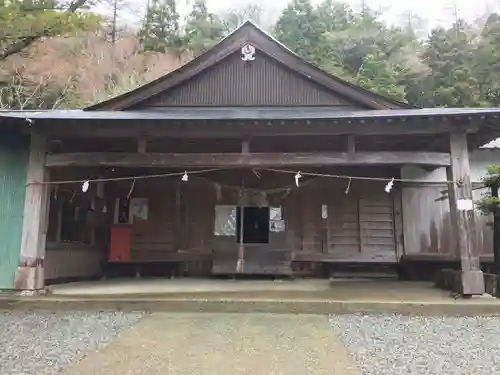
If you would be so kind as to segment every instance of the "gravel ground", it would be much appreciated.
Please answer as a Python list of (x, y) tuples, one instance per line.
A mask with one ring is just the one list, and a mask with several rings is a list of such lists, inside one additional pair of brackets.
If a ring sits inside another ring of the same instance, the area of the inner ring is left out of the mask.
[(500, 318), (484, 317), (425, 317), (390, 315), (377, 316), (357, 315), (339, 315), (331, 317), (331, 323), (363, 371), (363, 375), (483, 375), (500, 374)]
[(39, 313), (8, 311), (0, 311), (0, 375), (49, 375), (58, 374), (72, 362), (81, 358), (87, 353), (95, 350), (107, 344), (121, 331), (135, 324), (141, 317), (143, 313), (89, 313), (85, 312), (65, 313)]

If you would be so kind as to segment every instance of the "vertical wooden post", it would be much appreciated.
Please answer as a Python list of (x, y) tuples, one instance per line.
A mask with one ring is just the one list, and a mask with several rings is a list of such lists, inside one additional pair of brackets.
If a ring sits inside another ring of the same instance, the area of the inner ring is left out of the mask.
[(347, 152), (350, 153), (355, 153), (356, 149), (356, 140), (354, 135), (348, 135), (347, 138)]
[(297, 250), (302, 252), (304, 249), (304, 229), (306, 214), (301, 190), (297, 188), (292, 194), (296, 206), (295, 210), (295, 214), (298, 219), (297, 229), (297, 233), (296, 233), (298, 241), (299, 246)]
[[(321, 211), (321, 230), (322, 248), (322, 252), (324, 253), (328, 253), (329, 249), (329, 235), (328, 237), (329, 231), (329, 207), (328, 202), (324, 202), (326, 203), (320, 205)], [(325, 191), (323, 196), (328, 196)], [(325, 208), (326, 212), (324, 212), (323, 208)]]
[(451, 165), (447, 170), (448, 180), (457, 181), (459, 183), (449, 183), (450, 214), (452, 229), (452, 235), (456, 240), (455, 244), (457, 247), (456, 251), (460, 257), (461, 273), (460, 293), (465, 296), (478, 295), (483, 294), (485, 289), (483, 274), (480, 267), (479, 252), (476, 239), (475, 213), (472, 198), (472, 186), (468, 152), (467, 145), (467, 137), (465, 131), (455, 131), (450, 134)]
[(181, 194), (182, 194), (181, 189), (182, 189), (181, 185), (178, 181), (175, 185), (175, 198), (176, 196), (175, 205), (175, 220), (174, 224), (175, 236), (175, 250), (178, 251), (184, 249), (182, 236), (183, 234), (182, 226), (181, 199), (182, 199)]
[(180, 188), (181, 217), (182, 227), (181, 249), (190, 249), (192, 245), (192, 241), (190, 241), (189, 233), (191, 228), (190, 227), (190, 207), (193, 195), (189, 185), (182, 184)]
[(250, 152), (250, 138), (247, 137), (242, 140), (241, 154), (249, 154)]
[[(495, 295), (496, 297), (500, 297), (500, 208), (496, 207), (493, 213), (493, 244), (494, 266), (494, 272), (496, 276)], [(499, 186), (495, 185), (491, 187), (491, 196), (497, 198), (499, 197)]]
[(57, 211), (57, 220), (56, 237), (56, 241), (54, 242), (58, 243), (62, 242), (62, 236), (63, 216), (63, 203), (59, 201), (53, 206)]
[(244, 210), (246, 203), (245, 180), (242, 176), (241, 184), (239, 205), (240, 209), (240, 220), (239, 235), (240, 233), (238, 252), (236, 268), (236, 273), (244, 273), (244, 261), (245, 259), (244, 254), (245, 250), (244, 245)]
[(45, 256), (46, 235), (48, 220), (48, 215), (49, 195), (50, 189), (49, 185), (36, 184), (36, 182), (43, 182), (49, 179), (48, 173), (45, 167), (46, 144), (46, 140), (44, 136), (32, 133), (30, 141), (30, 150), (27, 175), (27, 183), (24, 209), (20, 256), (20, 262), (15, 286), (17, 289), (30, 290), (38, 290), (44, 287), (43, 261)]
[(359, 253), (363, 253), (363, 237), (362, 232), (361, 211), (361, 197), (358, 193), (356, 196), (356, 219), (358, 230), (357, 234), (358, 236), (358, 249)]
[(146, 153), (147, 151), (147, 143), (148, 141), (146, 137), (142, 137), (138, 138), (138, 153)]
[(395, 254), (397, 262), (400, 262), (401, 258), (404, 254), (404, 233), (403, 226), (402, 203), (402, 189), (399, 185), (395, 190), (395, 193), (393, 197), (393, 203), (394, 223), (395, 249)]

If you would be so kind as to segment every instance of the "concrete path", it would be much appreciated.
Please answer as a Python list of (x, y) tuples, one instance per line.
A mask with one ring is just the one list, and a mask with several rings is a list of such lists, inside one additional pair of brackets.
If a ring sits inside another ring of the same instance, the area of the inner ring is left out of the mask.
[(243, 314), (191, 314), (155, 313), (145, 317), (132, 329), (124, 333), (102, 350), (91, 354), (65, 371), (63, 375), (200, 375), (324, 375), (362, 375), (342, 343), (332, 329), (327, 316), (301, 315)]

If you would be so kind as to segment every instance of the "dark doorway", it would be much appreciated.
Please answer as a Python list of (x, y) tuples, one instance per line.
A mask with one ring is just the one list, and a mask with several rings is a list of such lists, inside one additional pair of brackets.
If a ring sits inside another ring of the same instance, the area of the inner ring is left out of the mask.
[[(243, 243), (269, 243), (269, 207), (243, 207)], [(241, 233), (241, 208), (237, 206), (237, 242), (240, 243)]]

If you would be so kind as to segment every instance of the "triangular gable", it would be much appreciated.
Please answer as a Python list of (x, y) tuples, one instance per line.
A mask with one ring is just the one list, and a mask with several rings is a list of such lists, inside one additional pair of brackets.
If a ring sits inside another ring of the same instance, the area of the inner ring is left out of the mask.
[[(337, 78), (311, 65), (248, 20), (241, 26), (208, 51), (176, 70), (152, 82), (127, 93), (87, 108), (89, 110), (123, 110), (178, 106), (309, 106), (338, 106), (342, 108), (385, 109), (408, 108), (407, 104), (394, 101), (368, 91)], [(247, 46), (255, 47), (255, 59), (251, 61), (242, 61), (242, 48)]]
[(152, 108), (178, 106), (215, 106), (219, 107), (238, 106), (246, 107), (251, 106), (263, 107), (268, 106), (336, 106), (346, 109), (359, 108), (360, 106), (316, 83), (296, 73), (257, 50), (255, 60), (250, 63), (242, 62), (240, 52), (235, 52), (215, 65), (205, 70), (189, 80), (169, 90), (164, 91), (133, 106), (133, 108)]

